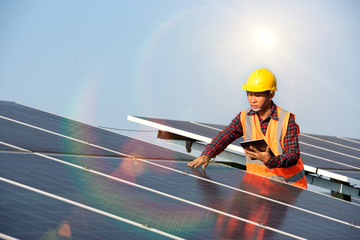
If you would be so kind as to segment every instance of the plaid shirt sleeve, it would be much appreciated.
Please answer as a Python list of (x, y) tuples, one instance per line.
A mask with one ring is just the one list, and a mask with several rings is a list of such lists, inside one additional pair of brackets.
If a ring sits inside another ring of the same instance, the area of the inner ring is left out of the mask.
[(300, 155), (299, 145), (298, 140), (299, 128), (295, 121), (295, 117), (291, 113), (289, 120), (287, 131), (284, 140), (284, 148), (283, 154), (279, 154), (281, 155), (275, 157), (271, 157), (265, 165), (269, 168), (283, 168), (290, 167), (296, 165)]
[(240, 119), (240, 114), (238, 114), (232, 121), (223, 131), (219, 132), (217, 136), (213, 139), (211, 143), (207, 145), (207, 146), (201, 155), (206, 155), (212, 158), (214, 157), (220, 153), (230, 144), (235, 140), (240, 137), (243, 136), (243, 130)]

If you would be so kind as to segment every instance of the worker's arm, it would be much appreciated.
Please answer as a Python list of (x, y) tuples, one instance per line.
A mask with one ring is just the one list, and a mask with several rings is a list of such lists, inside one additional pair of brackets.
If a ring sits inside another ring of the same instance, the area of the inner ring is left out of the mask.
[(197, 158), (188, 164), (189, 167), (193, 167), (196, 168), (201, 165), (203, 165), (203, 170), (207, 166), (211, 158), (215, 157), (216, 156), (222, 152), (226, 147), (236, 139), (242, 136), (243, 132), (240, 120), (240, 114), (238, 114), (226, 128), (222, 131), (217, 134), (217, 136), (213, 139), (211, 143), (207, 145), (205, 149), (202, 153), (200, 157)]

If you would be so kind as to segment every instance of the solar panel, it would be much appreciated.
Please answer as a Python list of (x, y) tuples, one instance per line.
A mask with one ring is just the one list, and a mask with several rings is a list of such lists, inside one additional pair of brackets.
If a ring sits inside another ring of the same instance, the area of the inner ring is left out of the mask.
[[(43, 111), (33, 110), (28, 113), (14, 114), (14, 119), (1, 108), (0, 137), (0, 238), (9, 239), (199, 239), (247, 239), (251, 238), (274, 239), (306, 239), (310, 238), (353, 239), (360, 235), (359, 205), (257, 176), (238, 169), (221, 164), (211, 163), (205, 171), (188, 168), (185, 161), (178, 161), (190, 156), (121, 135), (117, 142), (126, 145), (115, 148), (113, 143), (105, 140), (118, 138), (117, 134), (76, 122), (79, 128), (86, 132), (77, 132), (78, 136), (95, 136), (100, 132), (102, 140), (86, 146), (86, 140), (59, 132), (48, 126), (57, 126), (59, 117), (46, 113), (47, 118), (33, 117), (42, 115)], [(60, 138), (78, 146), (73, 151), (62, 151)], [(170, 152), (158, 160), (152, 155), (161, 156), (158, 151)], [(75, 124), (70, 119), (64, 129)], [(140, 146), (147, 151), (133, 151)], [(135, 152), (139, 157), (132, 156), (130, 152)], [(171, 155), (180, 158), (166, 159)], [(11, 104), (15, 108), (20, 107), (15, 104)]]
[[(329, 178), (335, 179), (342, 182), (346, 182), (356, 187), (351, 190), (353, 196), (360, 197), (360, 190), (357, 188), (360, 184), (360, 140), (353, 140), (344, 138), (306, 134), (300, 134), (299, 139), (300, 148), (305, 170), (308, 172)], [(142, 117), (128, 116), (129, 120), (186, 137), (191, 139), (208, 143), (217, 135), (217, 133), (226, 127), (225, 125), (218, 125), (183, 121), (162, 119)], [(239, 144), (244, 138), (236, 139), (227, 149), (233, 151), (243, 154), (243, 150)]]
[(191, 159), (193, 156), (177, 152), (116, 133), (72, 120), (52, 114), (12, 102), (0, 101), (0, 135), (8, 141), (19, 147), (24, 147), (34, 151), (47, 152), (59, 152), (72, 154), (103, 155), (111, 156), (116, 155), (120, 152), (124, 155), (130, 155), (136, 157), (142, 157), (158, 159)]

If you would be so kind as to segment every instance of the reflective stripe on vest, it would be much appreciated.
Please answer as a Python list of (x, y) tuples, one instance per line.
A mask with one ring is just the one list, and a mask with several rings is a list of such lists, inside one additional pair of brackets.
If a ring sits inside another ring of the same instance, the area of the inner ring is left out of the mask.
[(305, 177), (305, 171), (303, 167), (302, 170), (296, 174), (290, 177), (286, 178), (286, 181), (289, 183), (294, 183), (298, 181), (304, 177)]
[[(265, 135), (262, 133), (260, 123), (257, 115), (248, 115), (249, 109), (242, 111), (240, 116), (244, 134), (244, 140), (252, 140), (261, 138), (265, 139), (275, 156), (282, 154), (284, 148), (283, 144), (287, 129), (290, 113), (278, 107), (277, 108), (278, 116), (279, 120), (270, 119), (269, 125)], [(274, 179), (293, 184), (301, 187), (306, 188), (306, 180), (303, 165), (301, 158), (300, 157), (296, 165), (286, 168), (277, 168), (271, 169), (267, 168), (263, 162), (259, 160), (252, 160), (246, 157), (246, 161), (247, 171)]]

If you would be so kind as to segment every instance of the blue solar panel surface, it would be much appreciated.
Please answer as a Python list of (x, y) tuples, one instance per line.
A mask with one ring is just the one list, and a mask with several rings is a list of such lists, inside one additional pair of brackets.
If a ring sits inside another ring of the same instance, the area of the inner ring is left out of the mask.
[[(106, 155), (108, 156), (119, 155), (119, 152), (136, 157), (144, 157), (156, 159), (182, 159), (189, 160), (191, 156), (160, 147), (156, 145), (137, 140), (132, 138), (96, 127), (75, 121), (42, 111), (12, 102), (0, 101), (0, 136), (19, 147), (26, 147), (35, 151), (81, 154), (85, 153), (89, 155), (93, 154), (98, 155)], [(106, 146), (106, 149), (97, 147), (93, 146)]]
[[(106, 131), (77, 122), (78, 128), (86, 132), (77, 131), (77, 135), (56, 134), (55, 128), (44, 128), (41, 124), (45, 126), (57, 125), (59, 117), (35, 109), (36, 120), (33, 113), (23, 113), (21, 117), (28, 120), (27, 125), (15, 121), (10, 115), (4, 116), (1, 108), (3, 118), (0, 124), (0, 238), (39, 239), (261, 239), (356, 239), (360, 233), (358, 213), (360, 206), (356, 204), (347, 202), (247, 173), (242, 170), (219, 164), (211, 163), (204, 172), (188, 168), (185, 161), (179, 161), (189, 156), (120, 135), (123, 146), (113, 147), (114, 143), (105, 141), (117, 138), (115, 133), (109, 133), (111, 137), (107, 138)], [(97, 140), (99, 132), (103, 140), (91, 145), (86, 143), (86, 138), (79, 140), (80, 136), (88, 135)], [(75, 148), (61, 148), (62, 140), (66, 140), (69, 145), (74, 144)], [(63, 128), (74, 126), (74, 122), (68, 119)], [(156, 160), (152, 154), (163, 157)], [(136, 152), (137, 158), (129, 154)], [(167, 160), (169, 156), (176, 156), (171, 160)], [(141, 146), (142, 151), (136, 151)]]

